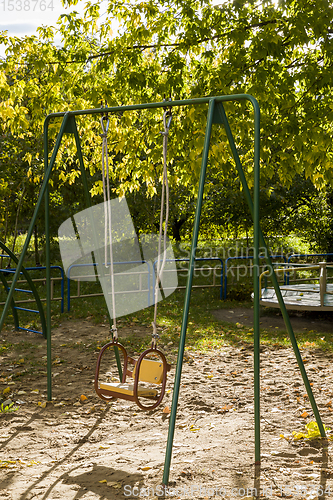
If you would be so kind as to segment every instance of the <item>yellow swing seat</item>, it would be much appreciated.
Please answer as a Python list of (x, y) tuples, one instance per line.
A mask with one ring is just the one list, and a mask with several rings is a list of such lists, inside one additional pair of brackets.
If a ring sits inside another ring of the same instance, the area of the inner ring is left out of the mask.
[[(139, 381), (154, 384), (161, 384), (163, 380), (164, 367), (163, 362), (147, 359), (143, 359), (140, 366)], [(115, 393), (125, 395), (134, 396), (134, 386), (127, 383), (108, 383), (100, 382), (100, 388)], [(156, 389), (146, 388), (138, 386), (138, 390), (137, 393), (139, 397), (153, 398), (157, 396), (158, 392)], [(135, 378), (137, 363), (136, 361), (133, 372), (129, 372), (134, 380)], [(128, 359), (132, 361), (132, 358)]]
[[(121, 395), (126, 395), (134, 397), (134, 386), (127, 383), (100, 383), (100, 388), (107, 391)], [(154, 389), (142, 388), (139, 385), (137, 393), (139, 397), (152, 398), (157, 397), (157, 390)]]
[[(100, 398), (109, 401), (110, 399), (117, 398), (133, 401), (143, 410), (150, 410), (156, 408), (161, 402), (164, 396), (167, 374), (171, 367), (167, 362), (163, 353), (155, 348), (150, 348), (140, 355), (139, 359), (136, 360), (127, 355), (126, 349), (116, 341), (112, 341), (104, 346), (101, 350), (97, 362), (95, 377), (95, 389)], [(118, 347), (122, 352), (124, 356), (124, 368), (121, 382), (99, 382), (99, 373), (100, 365), (103, 354), (107, 348), (114, 346)], [(139, 397), (154, 400), (154, 403), (146, 406), (138, 400)], [(162, 385), (159, 391), (153, 387), (144, 387), (142, 383), (157, 385)], [(160, 358), (159, 360), (151, 359), (144, 357), (151, 354)], [(134, 384), (127, 383), (126, 378), (128, 376), (134, 380)], [(135, 365), (132, 371), (128, 368), (128, 364)]]

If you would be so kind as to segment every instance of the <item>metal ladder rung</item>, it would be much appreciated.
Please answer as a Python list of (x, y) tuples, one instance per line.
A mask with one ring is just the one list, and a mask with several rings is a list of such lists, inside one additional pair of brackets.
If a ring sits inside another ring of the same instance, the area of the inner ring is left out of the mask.
[(27, 331), (40, 334), (43, 335), (43, 332), (42, 332), (28, 328), (24, 328), (19, 326), (18, 329), (19, 330)]
[(17, 310), (19, 310), (29, 312), (35, 313), (39, 314), (39, 311), (38, 310), (34, 310), (20, 307), (15, 306), (14, 308)]

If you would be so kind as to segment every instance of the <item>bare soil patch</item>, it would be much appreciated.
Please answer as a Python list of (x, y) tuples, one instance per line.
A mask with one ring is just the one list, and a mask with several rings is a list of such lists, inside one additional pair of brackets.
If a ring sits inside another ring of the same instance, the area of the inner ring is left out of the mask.
[[(97, 354), (88, 345), (107, 336), (106, 326), (92, 324), (87, 321), (70, 321), (53, 330), (53, 402), (41, 407), (46, 400), (46, 341), (34, 334), (9, 331), (0, 333), (1, 338), (14, 344), (16, 348), (0, 356), (1, 392), (9, 387), (11, 392), (5, 395), (20, 406), (17, 412), (0, 414), (1, 461), (0, 466), (0, 499), (9, 500), (53, 499), (70, 500), (91, 500), (158, 497), (162, 478), (169, 419), (169, 414), (162, 411), (170, 407), (176, 358), (171, 346), (164, 346), (169, 362), (173, 364), (168, 383), (168, 392), (161, 408), (145, 414), (133, 404), (119, 400), (105, 405), (94, 393), (93, 382)], [(261, 356), (261, 416), (262, 460), (260, 469), (254, 465), (253, 350), (250, 345), (239, 345), (204, 354), (187, 351), (183, 371), (169, 485), (166, 498), (202, 499), (213, 498), (253, 498), (255, 489), (261, 498), (328, 499), (333, 495), (332, 443), (324, 440), (291, 440), (291, 431), (302, 431), (305, 424), (314, 419), (293, 352), (289, 349), (262, 346)], [(333, 371), (331, 354), (307, 348), (302, 353), (318, 406), (326, 426), (332, 426)], [(147, 334), (146, 326), (134, 327), (139, 335)], [(80, 400), (82, 393), (88, 398), (83, 404)], [(120, 335), (132, 332), (123, 328)], [(245, 316), (239, 316), (245, 325)]]

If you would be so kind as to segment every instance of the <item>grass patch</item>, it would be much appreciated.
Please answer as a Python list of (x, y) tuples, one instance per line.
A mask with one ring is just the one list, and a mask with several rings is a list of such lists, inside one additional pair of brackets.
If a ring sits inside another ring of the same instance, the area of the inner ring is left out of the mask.
[[(203, 351), (218, 349), (224, 346), (236, 346), (240, 344), (251, 345), (254, 341), (253, 328), (216, 320), (212, 313), (213, 309), (230, 309), (240, 307), (252, 307), (252, 302), (230, 301), (220, 301), (218, 289), (192, 289), (186, 340), (186, 348)], [(171, 350), (177, 351), (180, 336), (185, 290), (177, 290), (165, 300), (158, 304), (158, 332), (160, 336), (159, 345), (169, 346)], [(64, 320), (86, 319), (98, 324), (103, 323), (108, 325), (108, 317), (106, 305), (103, 297), (89, 297), (80, 299), (72, 300), (71, 311), (60, 314), (58, 303), (53, 303), (52, 326), (56, 327)], [(318, 348), (329, 351), (333, 351), (333, 335), (326, 332), (322, 334), (307, 330), (296, 335), (299, 348)], [(121, 327), (129, 328), (139, 326), (147, 326), (148, 332), (153, 318), (153, 306), (118, 319), (117, 324), (121, 341)], [(261, 329), (260, 338), (262, 344), (278, 347), (290, 347), (291, 343), (287, 332), (282, 330), (268, 331)], [(138, 338), (134, 333), (123, 340), (125, 346), (130, 347), (132, 351), (139, 352), (147, 348), (151, 340), (149, 334), (144, 338)], [(18, 352), (30, 349), (34, 351), (37, 345), (20, 342), (14, 346)], [(99, 342), (94, 342), (87, 348), (91, 350), (96, 350), (111, 338), (109, 333)], [(66, 347), (82, 349), (87, 349), (81, 342), (66, 344)], [(0, 352), (5, 352), (13, 348), (4, 342), (1, 346)], [(317, 313), (317, 327), (323, 317)], [(314, 312), (310, 318), (314, 318)]]
[[(193, 289), (191, 299), (186, 340), (186, 348), (203, 351), (207, 351), (221, 348), (226, 345), (235, 346), (241, 344), (252, 345), (254, 340), (253, 328), (244, 326), (240, 327), (234, 323), (222, 322), (216, 320), (211, 311), (215, 309), (230, 309), (240, 307), (252, 307), (252, 302), (230, 301), (220, 301), (218, 289)], [(164, 301), (158, 304), (158, 331), (160, 336), (159, 345), (168, 345), (172, 342), (171, 349), (177, 350), (180, 335), (184, 302), (184, 290), (178, 290)], [(70, 319), (89, 318), (97, 323), (107, 321), (106, 310), (103, 297), (96, 297), (89, 299), (76, 299), (72, 312), (64, 314)], [(333, 334), (327, 333), (319, 334), (309, 330), (296, 335), (298, 343), (301, 348), (317, 348), (332, 351)], [(132, 327), (139, 325), (149, 327), (153, 319), (153, 306), (117, 320), (121, 340), (121, 326)], [(260, 334), (261, 344), (279, 347), (290, 347), (291, 343), (287, 331), (282, 330), (270, 331), (261, 329)], [(134, 334), (122, 340), (126, 347), (130, 346), (133, 351), (139, 352), (146, 348), (150, 341), (150, 336), (138, 339)], [(93, 344), (89, 349), (95, 349), (99, 346)]]

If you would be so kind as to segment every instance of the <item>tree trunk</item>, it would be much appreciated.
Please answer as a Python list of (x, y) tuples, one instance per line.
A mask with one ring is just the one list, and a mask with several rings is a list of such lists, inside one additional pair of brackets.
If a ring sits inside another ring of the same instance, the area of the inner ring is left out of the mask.
[[(15, 253), (15, 248), (17, 237), (18, 223), (19, 215), (23, 199), (25, 192), (25, 187), (24, 187), (21, 195), (16, 213), (15, 225), (14, 234), (14, 238), (12, 248), (12, 252)], [(8, 267), (10, 267), (10, 259), (9, 262)]]
[(180, 243), (181, 242), (181, 238), (180, 231), (181, 228), (187, 220), (188, 219), (188, 215), (186, 214), (177, 219), (173, 219), (173, 221), (171, 225), (173, 238), (177, 243)]

